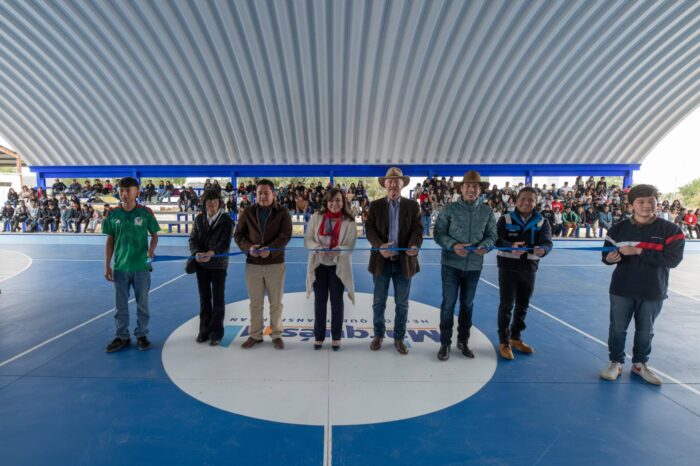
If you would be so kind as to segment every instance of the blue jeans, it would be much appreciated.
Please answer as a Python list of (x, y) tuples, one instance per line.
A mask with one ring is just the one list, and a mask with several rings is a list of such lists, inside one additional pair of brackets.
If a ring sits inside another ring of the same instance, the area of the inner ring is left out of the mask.
[(651, 350), (651, 342), (654, 336), (653, 329), (654, 322), (662, 309), (663, 300), (642, 300), (610, 294), (610, 321), (608, 345), (610, 361), (624, 363), (625, 355), (625, 342), (629, 323), (634, 316), (635, 328), (632, 363), (647, 363)]
[(430, 236), (431, 216), (429, 215), (423, 215), (421, 217), (423, 229), (423, 236)]
[(458, 320), (458, 329), (457, 340), (464, 343), (468, 342), (472, 325), (473, 303), (481, 271), (466, 271), (443, 265), (441, 269), (443, 299), (441, 304), (440, 323), (441, 344), (450, 347), (454, 323), (454, 311), (458, 295), (460, 300), (460, 306)]
[(150, 317), (149, 313), (148, 298), (151, 279), (149, 271), (129, 272), (114, 271), (113, 275), (114, 279), (116, 312), (115, 315), (116, 337), (123, 339), (129, 338), (129, 310), (128, 306), (130, 290), (133, 286), (137, 307), (137, 326), (134, 331), (134, 336), (139, 337), (148, 335), (148, 326)]
[(388, 296), (389, 284), (393, 281), (394, 288), (395, 308), (395, 319), (393, 335), (395, 340), (403, 340), (406, 332), (406, 324), (408, 312), (408, 302), (411, 282), (411, 278), (405, 278), (401, 271), (400, 260), (392, 261), (385, 259), (382, 274), (373, 276), (374, 286), (373, 309), (374, 336), (383, 338), (385, 334), (385, 315), (386, 303)]

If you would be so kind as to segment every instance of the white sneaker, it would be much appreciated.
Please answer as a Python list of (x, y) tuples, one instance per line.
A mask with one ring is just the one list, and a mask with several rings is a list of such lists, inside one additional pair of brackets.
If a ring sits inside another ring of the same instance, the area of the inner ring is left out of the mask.
[(648, 383), (656, 385), (662, 385), (662, 380), (644, 363), (634, 363), (632, 367), (631, 372), (641, 377)]
[(616, 362), (610, 362), (610, 364), (602, 371), (600, 375), (603, 379), (611, 381), (615, 381), (619, 376), (622, 372), (623, 364)]

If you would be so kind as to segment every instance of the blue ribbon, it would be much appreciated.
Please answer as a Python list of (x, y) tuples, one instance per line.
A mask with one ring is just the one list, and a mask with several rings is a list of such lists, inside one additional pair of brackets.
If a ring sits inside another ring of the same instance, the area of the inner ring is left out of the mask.
[[(325, 248), (313, 249), (307, 249), (303, 247), (292, 247), (288, 248), (261, 248), (260, 250), (273, 252), (299, 250), (307, 250), (311, 252), (337, 252), (360, 251), (394, 251), (396, 252), (412, 250), (412, 248), (364, 248), (342, 249), (329, 249)], [(609, 252), (619, 249), (614, 246), (605, 247), (600, 245), (599, 247), (564, 247), (552, 248), (552, 250), (586, 251)], [(187, 260), (191, 259), (196, 260), (196, 256), (181, 256), (159, 255), (151, 259), (147, 259), (147, 263), (156, 262)], [(502, 251), (529, 251), (533, 248), (521, 247), (491, 247), (486, 249), (489, 251), (493, 250)], [(229, 253), (217, 254), (212, 258), (230, 257), (242, 255), (247, 253), (241, 251)], [(454, 252), (455, 248), (419, 248), (418, 251), (447, 251)], [(462, 248), (466, 251), (474, 251), (481, 248), (474, 246)]]

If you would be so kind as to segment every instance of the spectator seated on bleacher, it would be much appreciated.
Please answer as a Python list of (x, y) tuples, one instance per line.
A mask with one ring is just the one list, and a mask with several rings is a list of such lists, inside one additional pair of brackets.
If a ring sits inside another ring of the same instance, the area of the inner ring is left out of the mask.
[(14, 210), (14, 213), (11, 220), (11, 231), (14, 232), (21, 230), (23, 222), (28, 218), (28, 209), (26, 206), (25, 201), (20, 200), (17, 206)]
[(60, 179), (55, 179), (55, 181), (52, 186), (52, 192), (57, 194), (65, 191), (67, 187), (66, 186)]
[(198, 197), (193, 187), (186, 187), (182, 186), (178, 202), (178, 207), (180, 212), (184, 212), (191, 211), (195, 212), (198, 204)]

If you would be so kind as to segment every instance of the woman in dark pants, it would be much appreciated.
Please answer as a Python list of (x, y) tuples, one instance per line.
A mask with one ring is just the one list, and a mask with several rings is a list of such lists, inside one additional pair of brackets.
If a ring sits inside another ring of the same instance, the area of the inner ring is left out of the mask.
[(190, 253), (196, 257), (196, 273), (200, 299), (200, 327), (196, 341), (202, 343), (209, 340), (211, 346), (217, 346), (223, 337), (224, 330), (223, 326), (225, 307), (225, 285), (228, 263), (228, 257), (212, 257), (229, 252), (233, 229), (233, 223), (231, 217), (222, 210), (221, 200), (218, 192), (209, 189), (202, 197), (204, 211), (196, 216), (189, 240)]
[(340, 347), (344, 309), (343, 290), (347, 289), (350, 300), (354, 303), (354, 289), (352, 273), (351, 256), (357, 237), (357, 227), (346, 198), (341, 190), (334, 188), (325, 195), (320, 212), (314, 213), (309, 222), (305, 235), (305, 248), (310, 249), (338, 249), (338, 251), (309, 251), (307, 278), (307, 297), (311, 295), (312, 288), (315, 296), (315, 305), (314, 332), (315, 336), (314, 349), (321, 349), (326, 334), (327, 304), (330, 296), (331, 308), (331, 333), (333, 350), (337, 351)]

